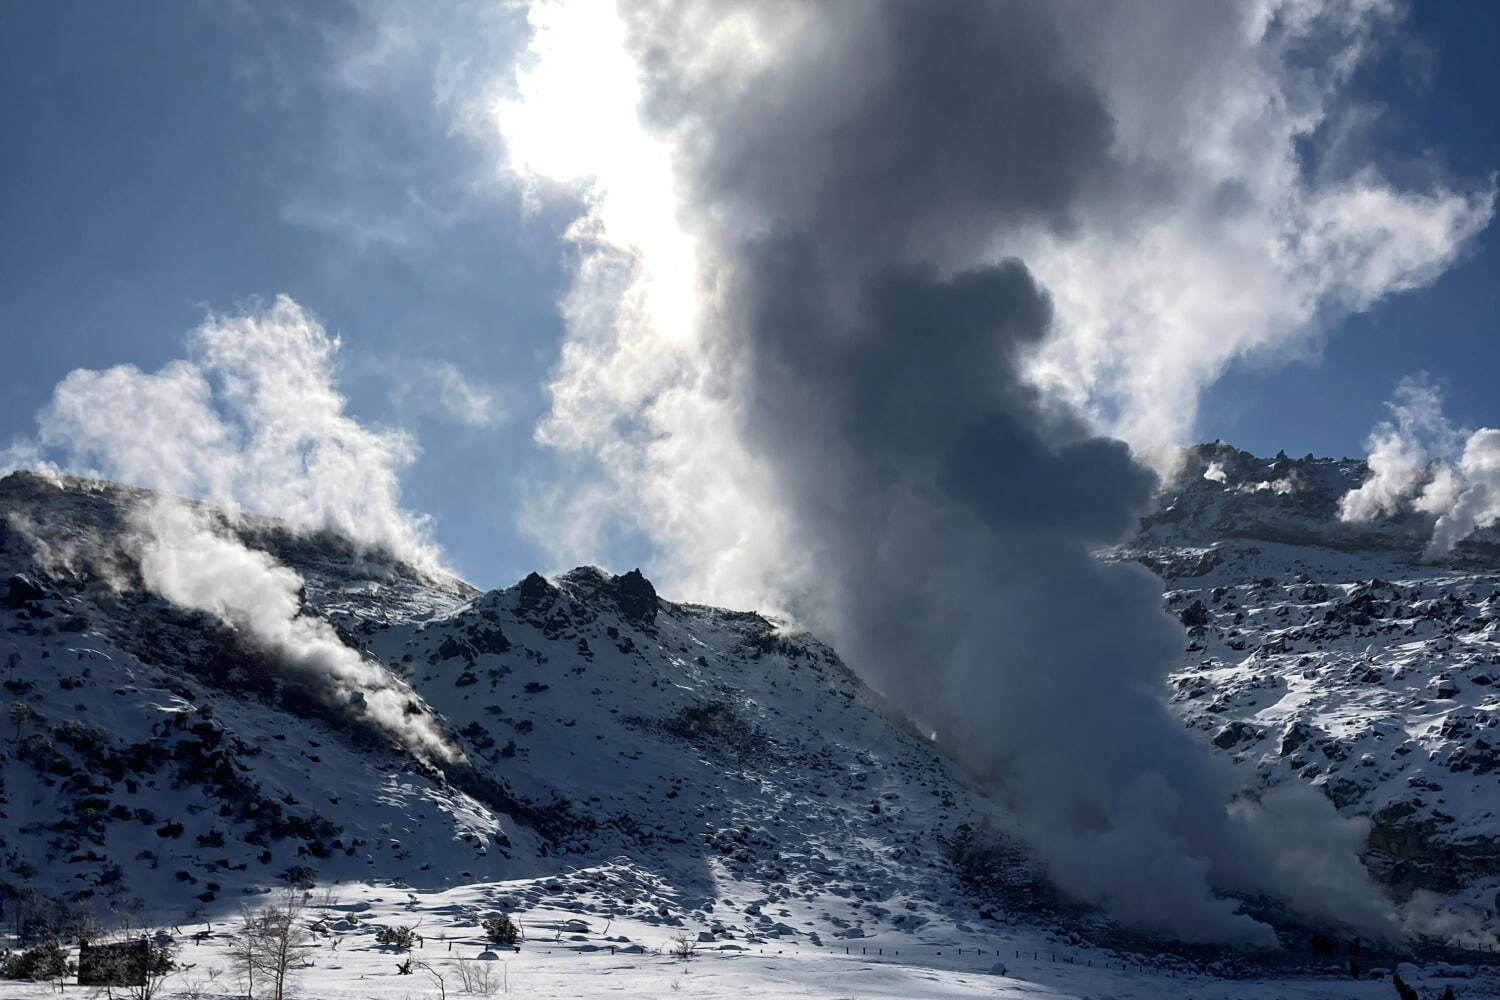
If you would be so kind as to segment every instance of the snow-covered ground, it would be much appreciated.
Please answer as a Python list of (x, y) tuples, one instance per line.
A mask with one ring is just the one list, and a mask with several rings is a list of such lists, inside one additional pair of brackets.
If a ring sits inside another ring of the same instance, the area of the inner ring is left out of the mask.
[[(1347, 980), (1329, 976), (1270, 979), (1220, 979), (1129, 956), (1073, 946), (1023, 928), (995, 934), (955, 925), (919, 935), (877, 935), (854, 944), (816, 946), (806, 941), (770, 941), (704, 931), (695, 957), (685, 961), (671, 955), (677, 927), (598, 913), (599, 898), (584, 892), (549, 892), (539, 883), (519, 882), (458, 887), (440, 892), (415, 893), (399, 886), (339, 885), (312, 890), (303, 923), (317, 928), (295, 963), (295, 995), (322, 1000), (401, 1000), (460, 995), (460, 963), (486, 966), (495, 994), (541, 1000), (584, 997), (741, 997), (747, 1000), (983, 997), (1070, 1000), (1232, 1000), (1236, 998), (1385, 998), (1395, 995), (1388, 979)], [(238, 995), (229, 945), (235, 926), (232, 920), (171, 927), (179, 943), (179, 970), (165, 980), (162, 996), (224, 999)], [(1464, 998), (1500, 996), (1500, 975), (1463, 968), (1431, 969), (1411, 981), (1434, 998), (1449, 984)], [(491, 950), (476, 922), (503, 910), (518, 914), (527, 938), (519, 951)], [(377, 929), (395, 925), (415, 926), (421, 945), (404, 952), (375, 944)], [(49, 985), (0, 982), (0, 999), (56, 996)], [(577, 878), (608, 882), (616, 873), (609, 865), (576, 873)], [(409, 976), (397, 972), (408, 957), (415, 959)]]

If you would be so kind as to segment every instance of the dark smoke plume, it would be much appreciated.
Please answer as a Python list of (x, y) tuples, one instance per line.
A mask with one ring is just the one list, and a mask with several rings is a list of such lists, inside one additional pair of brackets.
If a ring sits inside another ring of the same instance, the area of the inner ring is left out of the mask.
[[(986, 241), (996, 229), (1025, 222), (1067, 231), (1090, 189), (1110, 173), (1111, 120), (1099, 95), (1068, 69), (1046, 7), (1021, 3), (856, 3), (822, 4), (765, 66), (714, 80), (693, 71), (695, 23), (714, 12), (682, 4), (636, 10), (632, 17), (653, 125), (674, 142), (687, 223), (702, 246), (713, 293), (709, 337), (749, 451), (768, 466), (793, 539), (822, 574), (789, 596), (799, 618), (830, 631), (847, 659), (1009, 800), (1033, 845), (1061, 886), (1134, 924), (1193, 938), (1273, 943), (1274, 937), (1213, 888), (1273, 890), (1321, 913), (1378, 925), (1386, 910), (1355, 856), (1362, 834), (1309, 792), (1231, 805), (1235, 784), (1165, 711), (1163, 675), (1183, 637), (1159, 607), (1159, 584), (1141, 568), (1098, 563), (1090, 553), (1122, 536), (1148, 503), (1155, 479), (1120, 442), (1093, 436), (1079, 416), (1028, 386), (1021, 365), (1050, 329), (1050, 301), (1020, 260), (986, 260)], [(1302, 842), (1279, 843), (1274, 828), (1296, 821)]]

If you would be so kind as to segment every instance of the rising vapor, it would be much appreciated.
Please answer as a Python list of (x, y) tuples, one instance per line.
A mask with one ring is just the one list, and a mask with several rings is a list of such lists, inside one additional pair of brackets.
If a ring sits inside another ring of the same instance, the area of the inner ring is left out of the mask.
[[(130, 553), (147, 588), (179, 606), (212, 614), (266, 654), (266, 662), (342, 717), (376, 728), (428, 762), (459, 763), (464, 757), (405, 683), (342, 642), (326, 621), (301, 614), (302, 578), (266, 553), (246, 546), (232, 529), (242, 511), (273, 516), (292, 531), (337, 533), (363, 549), (363, 556), (391, 556), (426, 574), (441, 572), (441, 554), (429, 538), (427, 522), (403, 509), (399, 501), (399, 473), (414, 455), (412, 444), (401, 433), (367, 428), (347, 413), (332, 372), (338, 341), (289, 297), (281, 296), (267, 308), (235, 316), (212, 316), (188, 336), (189, 356), (151, 374), (126, 364), (102, 371), (77, 369), (62, 380), (38, 418), (38, 438), (13, 445), (0, 466), (26, 465), (40, 470), (106, 478), (159, 490), (162, 496), (133, 513)], [(216, 505), (218, 517), (212, 519), (179, 497), (200, 498)]]
[(1405, 378), (1397, 386), (1394, 399), (1387, 404), (1392, 418), (1378, 423), (1367, 440), (1369, 477), (1341, 499), (1339, 514), (1344, 521), (1359, 523), (1415, 511), (1435, 518), (1426, 551), (1427, 558), (1440, 559), (1475, 532), (1500, 522), (1500, 430), (1485, 427), (1471, 432), (1456, 428), (1444, 414), (1442, 390), (1425, 375)]
[(425, 760), (455, 763), (464, 760), (462, 751), (449, 740), (415, 694), (384, 667), (344, 644), (327, 621), (301, 613), (302, 578), (266, 553), (249, 548), (186, 502), (160, 497), (132, 513), (132, 544), (144, 585), (179, 607), (207, 612), (241, 633), (248, 642), (264, 651), (287, 678), (303, 686), (342, 717), (373, 726)]
[(187, 336), (188, 356), (149, 373), (127, 364), (104, 370), (75, 369), (56, 386), (51, 401), (38, 416), (38, 438), (14, 445), (0, 457), (0, 469), (22, 466), (115, 480), (281, 519), (296, 531), (332, 530), (374, 552), (386, 553), (430, 574), (442, 570), (441, 554), (431, 539), (427, 520), (402, 509), (399, 475), (415, 456), (415, 446), (403, 432), (366, 427), (345, 412), (346, 400), (338, 390), (332, 366), (340, 343), (290, 297), (278, 296), (269, 306), (236, 315), (213, 315)]
[[(828, 633), (853, 664), (1011, 801), (1034, 848), (1062, 887), (1135, 925), (1183, 937), (1271, 944), (1275, 937), (1215, 890), (1270, 891), (1306, 911), (1389, 933), (1394, 915), (1357, 860), (1365, 831), (1307, 789), (1251, 798), (1171, 720), (1162, 702), (1163, 675), (1182, 639), (1145, 570), (1099, 564), (1090, 553), (1129, 530), (1156, 482), (1123, 442), (1098, 435), (1080, 406), (1114, 405), (1136, 444), (1160, 444), (1189, 424), (1197, 393), (1234, 355), (1264, 344), (1271, 328), (1309, 333), (1320, 309), (1353, 308), (1430, 279), (1489, 216), (1490, 192), (1405, 194), (1366, 172), (1315, 186), (1295, 171), (1295, 144), (1329, 113), (1338, 78), (1293, 78), (1276, 61), (1292, 43), (1333, 30), (1355, 63), (1381, 12), (1357, 7), (1181, 5), (1169, 14), (1201, 41), (1160, 53), (1119, 43), (1130, 13), (1120, 6), (834, 3), (625, 5), (619, 24), (565, 4), (534, 7), (534, 58), (496, 114), (515, 168), (532, 181), (576, 182), (586, 210), (572, 232), (585, 254), (563, 309), (571, 330), (539, 439), (592, 462), (596, 476), (537, 507), (536, 527), (580, 554), (610, 530), (641, 531), (659, 545), (680, 586), (717, 601), (768, 604)], [(589, 130), (585, 84), (605, 109), (642, 121), (641, 129)], [(1169, 88), (1203, 94), (1207, 105), (1164, 120), (1151, 95)], [(1249, 156), (1229, 157), (1235, 142), (1208, 127), (1260, 116)], [(1420, 240), (1373, 227), (1360, 207), (1373, 205)], [(1282, 99), (1245, 110), (1240, 80)], [(1268, 253), (1302, 234), (1308, 258)], [(1360, 252), (1321, 253), (1318, 240)]]

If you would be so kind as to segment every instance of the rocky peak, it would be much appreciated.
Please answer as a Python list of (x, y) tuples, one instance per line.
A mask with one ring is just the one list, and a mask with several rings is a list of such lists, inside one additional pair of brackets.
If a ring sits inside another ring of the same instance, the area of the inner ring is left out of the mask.
[(658, 609), (658, 596), (652, 584), (638, 568), (614, 579), (615, 600), (623, 615), (629, 620), (642, 624), (649, 624), (654, 622)]

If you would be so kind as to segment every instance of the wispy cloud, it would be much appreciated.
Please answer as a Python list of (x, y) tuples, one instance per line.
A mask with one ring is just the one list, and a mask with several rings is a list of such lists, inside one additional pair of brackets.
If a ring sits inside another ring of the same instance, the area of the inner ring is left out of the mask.
[(511, 419), (510, 391), (507, 387), (479, 382), (467, 375), (453, 362), (416, 359), (397, 359), (377, 366), (390, 385), (391, 403), (399, 412), (428, 415), (474, 428), (489, 428), (503, 425)]

